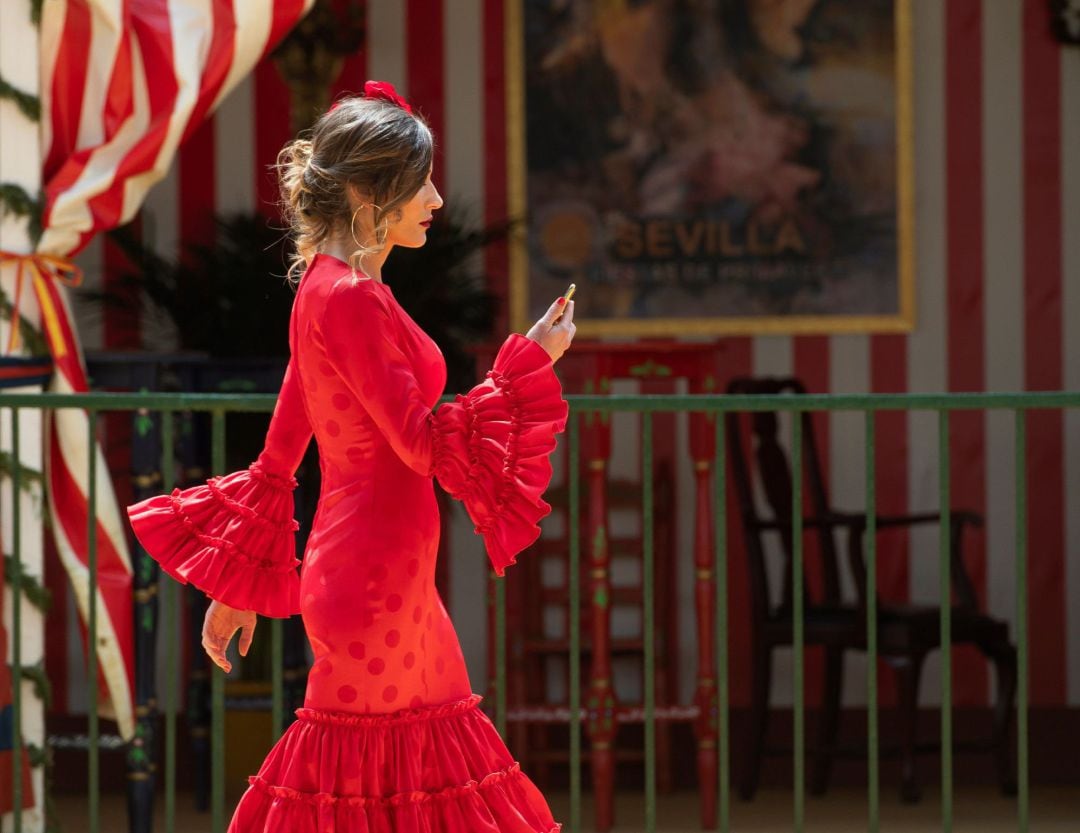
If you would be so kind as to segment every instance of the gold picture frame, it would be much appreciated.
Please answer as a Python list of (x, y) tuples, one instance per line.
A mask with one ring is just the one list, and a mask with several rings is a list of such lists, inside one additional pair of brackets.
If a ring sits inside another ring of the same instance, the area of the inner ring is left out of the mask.
[[(629, 317), (598, 319), (580, 313), (576, 323), (579, 337), (671, 337), (679, 335), (710, 336), (771, 334), (909, 333), (915, 327), (915, 306), (914, 173), (912, 19), (911, 0), (894, 0), (893, 17), (895, 45), (896, 249), (896, 313), (870, 314), (677, 317)], [(511, 218), (527, 218), (526, 115), (525, 0), (505, 0), (504, 25), (508, 211)], [(516, 223), (511, 230), (509, 252), (509, 305), (512, 328), (524, 332), (537, 316), (536, 304), (530, 309), (530, 271), (527, 224)], [(588, 293), (590, 285), (579, 282), (579, 296)]]

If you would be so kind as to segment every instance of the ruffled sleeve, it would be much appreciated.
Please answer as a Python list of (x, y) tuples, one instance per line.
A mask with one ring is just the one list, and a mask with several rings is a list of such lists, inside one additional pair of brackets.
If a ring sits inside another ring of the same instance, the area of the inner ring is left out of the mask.
[(434, 474), (449, 494), (463, 502), (478, 534), (482, 535), (493, 568), (500, 577), (515, 562), (517, 554), (533, 543), (540, 534), (538, 522), (552, 510), (542, 497), (552, 477), (550, 457), (556, 446), (556, 434), (564, 430), (567, 417), (567, 405), (547, 352), (535, 342), (518, 334), (508, 337), (485, 381), (467, 393), (442, 406), (435, 414)]
[(247, 469), (211, 479), (204, 484), (150, 498), (128, 507), (128, 516), (139, 542), (170, 576), (183, 583), (192, 583), (210, 597), (239, 610), (253, 610), (264, 616), (284, 618), (299, 612), (299, 579), (297, 571), (293, 493), (297, 484), (292, 476), (311, 438), (294, 367), (290, 362), (272, 419), (265, 447), (258, 460)]
[(553, 475), (548, 455), (555, 449), (555, 435), (565, 429), (567, 407), (549, 355), (539, 344), (518, 334), (508, 337), (485, 381), (433, 412), (417, 382), (410, 360), (401, 349), (399, 325), (387, 301), (369, 282), (362, 282), (339, 292), (327, 306), (322, 331), (329, 363), (341, 375), (401, 460), (420, 475), (435, 476), (452, 496), (462, 501), (484, 542), (491, 564), (499, 576), (539, 535), (538, 521), (551, 511), (542, 497)]

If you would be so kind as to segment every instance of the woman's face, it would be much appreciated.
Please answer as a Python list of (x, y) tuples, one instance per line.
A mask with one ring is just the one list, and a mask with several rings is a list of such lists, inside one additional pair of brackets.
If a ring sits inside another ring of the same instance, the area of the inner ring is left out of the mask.
[(423, 246), (426, 242), (428, 229), (431, 224), (433, 213), (443, 205), (443, 201), (433, 182), (430, 170), (427, 179), (416, 193), (400, 210), (400, 215), (395, 222), (390, 223), (387, 233), (387, 244), (416, 248)]

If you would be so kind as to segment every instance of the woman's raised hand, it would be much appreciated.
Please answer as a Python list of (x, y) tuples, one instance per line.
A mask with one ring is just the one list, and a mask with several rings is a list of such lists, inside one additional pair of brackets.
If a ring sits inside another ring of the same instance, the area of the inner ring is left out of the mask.
[(256, 623), (257, 615), (252, 610), (243, 611), (232, 608), (216, 600), (212, 600), (207, 610), (202, 631), (202, 646), (212, 661), (227, 673), (231, 670), (231, 664), (226, 657), (226, 649), (236, 631), (241, 630), (239, 649), (241, 656), (246, 656), (251, 644)]
[(577, 330), (573, 322), (574, 300), (567, 301), (561, 297), (551, 305), (542, 318), (538, 320), (528, 332), (526, 336), (540, 344), (550, 355), (554, 364), (569, 347)]

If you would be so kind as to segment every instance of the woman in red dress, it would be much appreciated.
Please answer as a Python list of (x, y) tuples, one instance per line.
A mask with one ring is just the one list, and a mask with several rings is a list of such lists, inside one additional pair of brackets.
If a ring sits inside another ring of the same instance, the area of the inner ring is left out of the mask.
[[(201, 588), (212, 600), (204, 625), (203, 647), (228, 672), (225, 648), (238, 629), (242, 655), (249, 647), (258, 614), (277, 618), (301, 613), (314, 656), (303, 708), (250, 782), (230, 824), (230, 833), (549, 833), (559, 830), (542, 795), (514, 760), (472, 692), (460, 644), (433, 582), (440, 526), (432, 477), (466, 506), (498, 575), (540, 534), (536, 523), (551, 510), (541, 497), (549, 483), (555, 436), (565, 428), (567, 407), (552, 367), (574, 337), (573, 303), (560, 298), (526, 336), (510, 335), (483, 383), (432, 413), (446, 382), (446, 367), (436, 344), (409, 318), (380, 276), (393, 246), (422, 247), (433, 214), (443, 202), (431, 180), (432, 136), (427, 126), (387, 84), (367, 83), (364, 97), (344, 99), (320, 118), (307, 139), (287, 145), (278, 160), (282, 194), (296, 237), (299, 284), (290, 322), (291, 356), (262, 453), (250, 468), (129, 506), (129, 517), (140, 542), (170, 576)], [(322, 477), (319, 505), (298, 576), (294, 554), (293, 474), (313, 434), (319, 447)]]

